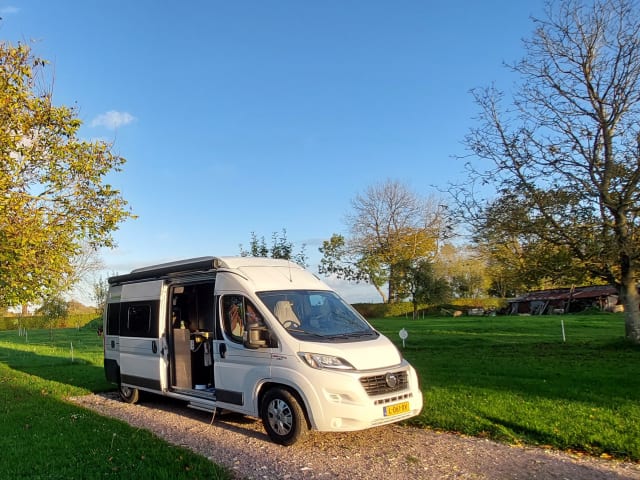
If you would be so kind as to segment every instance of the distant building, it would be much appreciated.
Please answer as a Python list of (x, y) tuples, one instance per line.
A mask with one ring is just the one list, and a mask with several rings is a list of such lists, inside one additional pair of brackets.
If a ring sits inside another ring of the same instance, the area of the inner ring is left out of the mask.
[(614, 286), (606, 285), (602, 286), (590, 286), (570, 288), (562, 288), (534, 291), (517, 298), (509, 300), (508, 314), (544, 314), (578, 312), (594, 307), (604, 310), (614, 310), (618, 302), (618, 291)]

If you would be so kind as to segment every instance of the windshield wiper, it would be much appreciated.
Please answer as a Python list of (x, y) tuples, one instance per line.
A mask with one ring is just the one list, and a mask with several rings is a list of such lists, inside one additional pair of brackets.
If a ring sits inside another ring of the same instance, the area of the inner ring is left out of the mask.
[(329, 338), (325, 336), (317, 333), (307, 331), (307, 330), (296, 328), (288, 328), (287, 331), (290, 332), (298, 333), (315, 337), (322, 338)]
[(349, 332), (326, 336), (325, 338), (333, 339), (346, 338), (359, 338), (371, 336), (375, 336), (377, 332), (370, 330), (364, 331)]

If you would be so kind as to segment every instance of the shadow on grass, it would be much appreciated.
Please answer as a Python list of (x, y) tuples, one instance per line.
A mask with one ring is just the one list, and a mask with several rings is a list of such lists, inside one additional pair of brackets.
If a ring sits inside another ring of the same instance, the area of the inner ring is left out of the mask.
[[(504, 431), (508, 432), (512, 432), (523, 438), (537, 445), (552, 445), (556, 448), (563, 450), (579, 451), (592, 455), (598, 455), (610, 451), (616, 457), (637, 462), (637, 454), (630, 445), (625, 442), (618, 443), (618, 448), (612, 450), (612, 445), (592, 439), (586, 444), (583, 442), (573, 442), (566, 438), (560, 435), (555, 435), (538, 428), (534, 428), (523, 423), (508, 421), (503, 418), (499, 418), (490, 416), (485, 416), (486, 420), (490, 421), (495, 430), (493, 438), (500, 438)], [(504, 440), (510, 441), (508, 434)]]
[(522, 344), (499, 343), (479, 345), (477, 341), (461, 342), (455, 348), (438, 344), (404, 349), (403, 353), (418, 371), (423, 389), (431, 387), (461, 389), (468, 388), (487, 389), (525, 397), (539, 397), (555, 400), (577, 401), (608, 408), (620, 402), (635, 402), (640, 388), (640, 348), (621, 339), (597, 344), (569, 344), (545, 342)]
[(50, 355), (43, 355), (38, 353), (23, 350), (0, 347), (0, 361), (12, 369), (38, 377), (42, 379), (68, 385), (77, 388), (97, 392), (110, 390), (115, 387), (106, 380), (103, 367), (95, 365), (82, 357), (75, 358)]
[(207, 460), (182, 448), (170, 446), (146, 430), (131, 427), (123, 422), (105, 417), (67, 402), (47, 393), (49, 380), (34, 379), (20, 372), (7, 372), (0, 368), (3, 380), (0, 384), (0, 402), (3, 420), (0, 424), (0, 450), (2, 454), (3, 478), (36, 478), (52, 480), (74, 478), (167, 478), (178, 479), (201, 478), (231, 478), (220, 473), (221, 469)]

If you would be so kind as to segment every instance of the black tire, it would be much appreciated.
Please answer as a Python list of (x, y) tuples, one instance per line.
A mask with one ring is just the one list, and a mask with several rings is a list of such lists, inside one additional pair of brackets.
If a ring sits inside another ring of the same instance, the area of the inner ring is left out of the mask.
[(130, 404), (134, 404), (138, 402), (139, 398), (139, 390), (135, 388), (121, 385), (119, 387), (119, 396), (122, 401)]
[(308, 429), (307, 421), (303, 410), (299, 402), (295, 396), (287, 390), (280, 388), (273, 388), (267, 392), (263, 397), (260, 410), (262, 422), (267, 433), (271, 440), (276, 443), (287, 446), (292, 445), (307, 433)]

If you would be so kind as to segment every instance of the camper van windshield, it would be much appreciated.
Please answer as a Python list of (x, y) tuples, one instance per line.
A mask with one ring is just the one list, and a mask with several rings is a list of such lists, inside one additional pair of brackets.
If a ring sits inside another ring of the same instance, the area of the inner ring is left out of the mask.
[(330, 291), (290, 290), (292, 291), (275, 291), (258, 293), (258, 296), (276, 318), (294, 337), (307, 340), (312, 339), (319, 341), (352, 341), (356, 339), (366, 340), (376, 338), (379, 334), (354, 310), (336, 294)]

